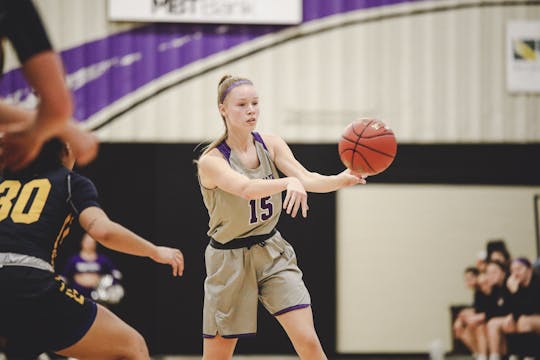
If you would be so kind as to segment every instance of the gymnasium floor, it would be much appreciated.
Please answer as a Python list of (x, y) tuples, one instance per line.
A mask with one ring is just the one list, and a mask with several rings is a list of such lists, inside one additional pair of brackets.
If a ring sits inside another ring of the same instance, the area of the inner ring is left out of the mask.
[[(347, 356), (330, 358), (330, 360), (425, 360), (430, 358), (427, 356), (417, 356), (413, 357), (409, 356), (375, 356), (364, 355), (356, 357)], [(239, 355), (233, 357), (233, 360), (298, 360), (298, 357), (286, 355), (274, 355), (270, 356), (256, 355)], [(152, 360), (200, 360), (201, 356), (164, 356), (162, 357), (153, 357)], [(471, 360), (473, 357), (462, 355), (449, 355), (444, 358), (447, 360)]]
[[(424, 360), (429, 359), (428, 355), (424, 356), (378, 356), (362, 355), (355, 357), (347, 356), (330, 358), (329, 360)], [(233, 357), (233, 360), (298, 360), (298, 357), (286, 355), (267, 355), (269, 356), (261, 355), (239, 355)], [(151, 360), (200, 360), (202, 356), (153, 356)], [(470, 356), (459, 355), (445, 356), (445, 360), (472, 360)], [(5, 358), (1, 352), (0, 355), (0, 360), (4, 360)], [(73, 360), (77, 359), (69, 359)]]

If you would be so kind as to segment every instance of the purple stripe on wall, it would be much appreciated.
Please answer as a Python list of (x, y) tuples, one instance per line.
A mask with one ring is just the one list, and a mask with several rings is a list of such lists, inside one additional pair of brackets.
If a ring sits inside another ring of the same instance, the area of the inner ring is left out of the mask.
[[(178, 24), (156, 23), (94, 41), (66, 50), (61, 53), (68, 76), (68, 83), (73, 91), (75, 104), (75, 119), (83, 121), (120, 99), (152, 81), (194, 62), (252, 40), (263, 35), (284, 29), (286, 26), (270, 25), (254, 25)], [(419, 0), (303, 0), (304, 22), (354, 10)], [(18, 68), (5, 74), (0, 84), (0, 97), (8, 97), (14, 102), (32, 101), (31, 92)]]
[[(158, 78), (170, 72), (213, 54), (226, 50), (260, 36), (282, 29), (284, 26), (246, 26), (194, 25), (158, 23), (117, 34), (64, 51), (61, 54), (73, 93), (76, 106), (75, 117), (80, 120), (86, 119), (117, 100)], [(16, 101), (23, 100), (28, 96), (29, 91), (19, 69), (6, 73), (0, 85), (0, 96), (5, 97), (11, 95)]]
[(316, 0), (318, 1), (310, 0), (303, 0), (303, 22), (305, 22), (333, 15), (340, 13), (344, 13), (356, 10), (365, 9), (376, 7), (392, 5), (400, 3), (426, 1), (424, 0)]
[[(86, 60), (88, 64), (111, 61), (110, 69), (98, 78), (90, 82), (80, 89), (74, 91), (77, 106), (76, 115), (77, 119), (86, 119), (113, 102), (170, 72), (211, 55), (228, 49), (267, 33), (275, 31), (277, 27), (256, 27), (248, 30), (245, 26), (225, 28), (211, 25), (153, 24), (142, 28), (119, 34), (63, 52), (62, 56), (66, 64), (67, 72), (71, 73), (83, 67)], [(81, 52), (89, 55), (89, 60), (80, 59)]]

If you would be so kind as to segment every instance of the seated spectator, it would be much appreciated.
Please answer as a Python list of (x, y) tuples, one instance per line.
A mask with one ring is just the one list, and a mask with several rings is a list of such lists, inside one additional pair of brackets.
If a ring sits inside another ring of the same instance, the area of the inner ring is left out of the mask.
[(79, 254), (72, 256), (68, 261), (62, 274), (69, 286), (85, 296), (103, 304), (109, 305), (118, 303), (124, 295), (124, 291), (119, 282), (122, 276), (113, 263), (106, 255), (97, 252), (97, 243), (90, 235), (85, 234), (81, 241), (81, 249)]
[(475, 265), (479, 272), (480, 273), (484, 273), (486, 269), (487, 261), (487, 252), (484, 250), (483, 250), (479, 252), (476, 259), (476, 263)]
[(474, 301), (475, 313), (469, 320), (470, 325), (475, 327), (475, 331), (478, 355), (475, 358), (479, 360), (486, 360), (488, 355), (488, 346), (487, 339), (486, 324), (491, 318), (503, 316), (509, 313), (510, 309), (508, 301), (509, 295), (505, 285), (507, 274), (507, 269), (502, 263), (495, 261), (489, 261), (486, 268), (486, 272), (484, 276), (479, 276), (479, 291), (476, 292)]
[(512, 295), (512, 312), (513, 318), (516, 323), (516, 328), (517, 332), (533, 332), (540, 333), (540, 278), (533, 270), (530, 262), (526, 257), (515, 258), (512, 264), (512, 274), (508, 286)]
[(474, 312), (463, 318), (464, 326), (468, 328), (474, 338), (475, 347), (472, 351), (475, 359), (485, 359), (487, 355), (487, 340), (484, 327), (485, 311), (487, 299), (491, 291), (491, 287), (486, 276), (485, 272), (480, 272), (477, 278), (477, 285), (474, 294), (474, 299), (473, 306)]
[(509, 300), (511, 313), (505, 316), (492, 318), (488, 324), (488, 341), (491, 354), (490, 360), (500, 360), (502, 355), (506, 354), (506, 345), (504, 334), (533, 332), (540, 333), (540, 277), (534, 273), (530, 262), (527, 258), (521, 257), (513, 260), (511, 266), (511, 275), (508, 279), (507, 286), (510, 295)]
[(486, 248), (487, 256), (487, 261), (498, 261), (505, 265), (507, 268), (510, 267), (510, 263), (511, 257), (510, 253), (507, 248), (504, 240), (500, 239), (495, 239), (497, 240), (492, 240), (488, 241)]
[[(472, 317), (475, 313), (473, 306), (468, 306), (461, 310), (454, 321), (453, 327), (456, 338), (461, 340), (466, 347), (470, 350), (473, 355), (478, 353), (476, 341), (476, 338), (473, 327), (468, 325), (468, 319)], [(477, 281), (479, 273), (478, 269), (475, 267), (467, 267), (464, 272), (464, 278), (465, 286), (473, 292), (477, 290), (478, 286)]]

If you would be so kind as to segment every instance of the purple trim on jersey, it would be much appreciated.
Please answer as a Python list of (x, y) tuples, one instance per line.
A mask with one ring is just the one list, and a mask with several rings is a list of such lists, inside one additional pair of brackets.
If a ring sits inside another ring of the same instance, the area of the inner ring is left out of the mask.
[(217, 147), (217, 149), (221, 152), (228, 162), (230, 162), (231, 150), (231, 148), (227, 145), (225, 141), (222, 141)]
[[(100, 275), (112, 274), (116, 269), (112, 261), (106, 256), (102, 254), (98, 254), (96, 259), (91, 261), (87, 261), (82, 258), (79, 253), (68, 259), (66, 265), (61, 274), (65, 277), (69, 286), (85, 296), (89, 299), (94, 288), (86, 287), (79, 284), (74, 280), (75, 274), (88, 273), (92, 273)], [(117, 279), (113, 277), (114, 278), (113, 285), (118, 283)]]
[(309, 307), (311, 305), (309, 304), (301, 304), (289, 307), (288, 307), (277, 312), (272, 315), (274, 316), (278, 316), (291, 311)]
[(256, 141), (262, 144), (265, 150), (268, 151), (268, 149), (261, 136), (259, 133), (254, 131), (252, 134), (255, 140)]

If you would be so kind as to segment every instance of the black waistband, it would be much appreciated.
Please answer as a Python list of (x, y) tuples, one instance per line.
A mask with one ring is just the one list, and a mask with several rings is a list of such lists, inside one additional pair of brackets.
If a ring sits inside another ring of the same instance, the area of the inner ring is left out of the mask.
[(276, 232), (275, 227), (270, 233), (266, 234), (250, 236), (243, 238), (237, 238), (230, 241), (224, 244), (217, 241), (210, 237), (210, 244), (213, 248), (218, 249), (236, 249), (240, 248), (247, 247), (248, 249), (254, 245), (258, 245), (263, 246), (265, 245), (265, 240), (270, 239)]

